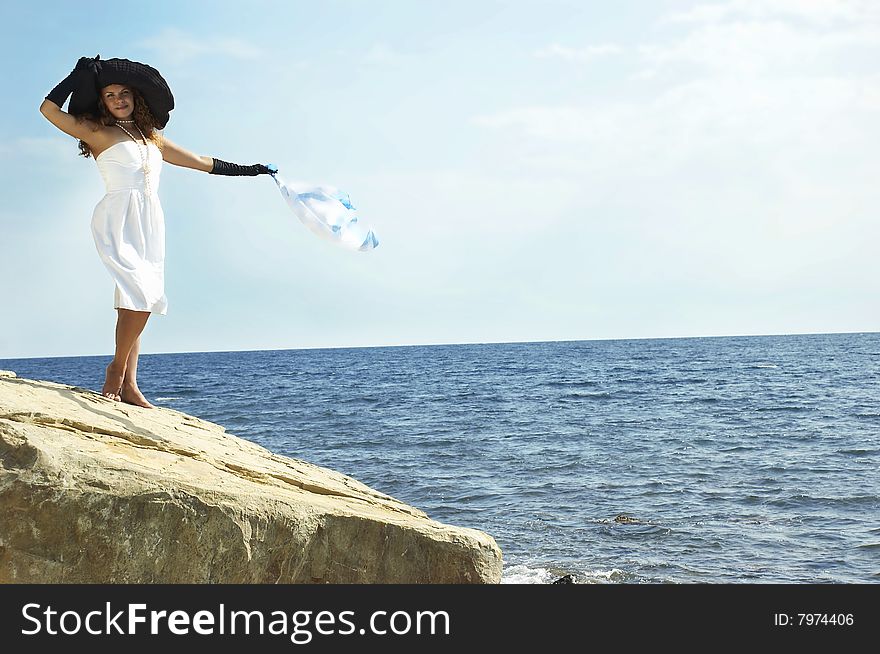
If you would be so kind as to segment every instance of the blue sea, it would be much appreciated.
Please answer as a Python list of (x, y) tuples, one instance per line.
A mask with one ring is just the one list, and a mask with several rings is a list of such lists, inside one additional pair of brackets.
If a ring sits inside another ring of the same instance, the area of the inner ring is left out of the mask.
[[(150, 401), (224, 425), (227, 431), (279, 453), (340, 471), (422, 510), (436, 521), (483, 530), (494, 537), (504, 553), (504, 583), (547, 583), (568, 574), (578, 583), (749, 583), (878, 582), (880, 572), (880, 333), (781, 336), (549, 342), (142, 355), (139, 384)], [(0, 367), (22, 375), (100, 390), (109, 356), (0, 360)]]

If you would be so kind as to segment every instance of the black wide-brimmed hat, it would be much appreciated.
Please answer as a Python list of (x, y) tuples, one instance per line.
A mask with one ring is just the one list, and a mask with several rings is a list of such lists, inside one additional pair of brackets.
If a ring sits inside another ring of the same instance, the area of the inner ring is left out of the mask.
[(174, 98), (166, 81), (155, 68), (139, 62), (118, 58), (103, 60), (99, 56), (89, 60), (81, 70), (79, 82), (69, 102), (68, 112), (74, 115), (89, 114), (97, 117), (100, 89), (112, 84), (119, 84), (129, 86), (138, 90), (144, 99), (160, 130), (164, 128), (169, 119), (169, 113), (174, 107)]

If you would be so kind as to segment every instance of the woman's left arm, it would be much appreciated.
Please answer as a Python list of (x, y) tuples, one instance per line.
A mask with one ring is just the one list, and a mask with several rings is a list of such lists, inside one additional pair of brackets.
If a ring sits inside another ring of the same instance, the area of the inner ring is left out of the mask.
[(214, 165), (214, 160), (210, 157), (197, 155), (188, 151), (176, 144), (166, 138), (163, 138), (163, 144), (161, 148), (163, 160), (171, 164), (179, 166), (207, 172), (211, 171)]
[(188, 151), (167, 139), (163, 139), (164, 143), (161, 148), (164, 160), (174, 165), (195, 169), (217, 175), (238, 176), (254, 176), (262, 174), (273, 174), (278, 170), (273, 167), (262, 164), (255, 164), (247, 166), (226, 162), (215, 158), (197, 155)]

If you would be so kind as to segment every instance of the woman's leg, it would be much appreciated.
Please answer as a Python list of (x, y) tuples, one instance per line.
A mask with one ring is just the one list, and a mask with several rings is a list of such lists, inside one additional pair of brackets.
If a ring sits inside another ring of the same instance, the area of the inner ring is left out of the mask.
[(119, 401), (121, 398), (120, 394), (124, 381), (128, 358), (133, 347), (143, 330), (150, 315), (148, 312), (133, 311), (119, 308), (116, 329), (116, 349), (113, 359), (106, 369), (106, 376), (102, 394), (106, 397)]
[(148, 402), (139, 389), (137, 383), (137, 369), (140, 344), (140, 336), (135, 341), (131, 349), (127, 362), (121, 393), (121, 398), (123, 402), (153, 409), (153, 405)]

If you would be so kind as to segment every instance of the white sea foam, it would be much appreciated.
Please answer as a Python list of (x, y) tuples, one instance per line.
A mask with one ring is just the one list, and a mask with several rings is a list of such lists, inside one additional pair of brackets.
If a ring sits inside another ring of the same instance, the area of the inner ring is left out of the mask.
[(504, 584), (548, 584), (558, 578), (552, 575), (549, 570), (542, 568), (534, 568), (524, 565), (513, 565), (503, 569), (501, 583)]
[(615, 568), (608, 570), (589, 570), (573, 572), (564, 572), (557, 568), (553, 569), (521, 564), (505, 567), (502, 571), (501, 584), (550, 584), (566, 574), (571, 574), (575, 583), (621, 583), (625, 577), (624, 571)]
[(621, 581), (625, 574), (624, 571), (617, 569), (606, 570), (606, 571), (599, 570), (587, 571), (587, 578), (594, 583), (612, 583)]

